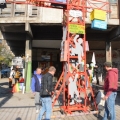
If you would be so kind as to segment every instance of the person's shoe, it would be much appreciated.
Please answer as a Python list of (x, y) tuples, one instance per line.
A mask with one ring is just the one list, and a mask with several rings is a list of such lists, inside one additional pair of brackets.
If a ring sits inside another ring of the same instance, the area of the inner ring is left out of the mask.
[(78, 103), (81, 103), (83, 101), (81, 99), (77, 98), (73, 99)]
[(81, 103), (83, 101), (81, 99), (77, 99), (77, 103)]
[(72, 101), (71, 103), (70, 101), (70, 105), (74, 105), (75, 104), (73, 100)]
[(39, 111), (40, 110), (36, 110), (36, 115)]

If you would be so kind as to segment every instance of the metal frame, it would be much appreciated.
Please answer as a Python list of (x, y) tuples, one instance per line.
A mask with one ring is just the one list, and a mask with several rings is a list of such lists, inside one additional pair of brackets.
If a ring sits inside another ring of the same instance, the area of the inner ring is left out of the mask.
[[(63, 68), (67, 64), (68, 67), (70, 66), (73, 68), (72, 72), (72, 74), (68, 68), (67, 70), (66, 72), (64, 69), (64, 68), (60, 78), (57, 83), (55, 87), (56, 94), (54, 94), (53, 106), (55, 105), (56, 101), (62, 92), (63, 96), (63, 105), (59, 107), (63, 110), (63, 112), (71, 114), (74, 110), (75, 111), (89, 112), (88, 104), (92, 101), (89, 101), (87, 93), (87, 88), (88, 90), (89, 89), (91, 94), (94, 101), (95, 110), (97, 110), (96, 101), (95, 103), (94, 95), (92, 89), (91, 85), (90, 87), (90, 82), (86, 72), (86, 34), (79, 34), (79, 38), (80, 36), (83, 40), (83, 45), (84, 55), (82, 58), (82, 59), (84, 62), (84, 69), (85, 70), (81, 71), (76, 68), (78, 67), (77, 64), (74, 68), (71, 64), (73, 63), (70, 61), (74, 60), (78, 61), (78, 56), (71, 56), (70, 53), (70, 47), (73, 47), (74, 49), (75, 45), (73, 39), (73, 37), (78, 33), (70, 33), (69, 26), (71, 24), (79, 25), (83, 25), (85, 28), (85, 19), (88, 9), (96, 9), (103, 10), (109, 12), (109, 4), (106, 0), (106, 2), (103, 2), (103, 0), (67, 0), (67, 2), (66, 3), (62, 3), (53, 1), (39, 0), (27, 0), (27, 2), (22, 2), (12, 1), (13, 3), (20, 4), (32, 4), (37, 6), (48, 7), (54, 7), (52, 6), (46, 6), (43, 4), (44, 2), (53, 3), (57, 5), (58, 4), (65, 7), (61, 8), (58, 9), (64, 9), (64, 13), (66, 20), (64, 21), (63, 22), (67, 29), (66, 41), (67, 43), (67, 60), (64, 61), (64, 63)], [(84, 82), (85, 84), (87, 79), (88, 81), (88, 89), (86, 86), (86, 84), (82, 85), (79, 83), (81, 83), (81, 79), (79, 77), (78, 79), (77, 89), (80, 95), (82, 92), (84, 95), (84, 102), (82, 103), (75, 103), (74, 105), (70, 105), (70, 98), (71, 100), (69, 93), (69, 86), (68, 88), (69, 82), (69, 77), (74, 77), (75, 74), (79, 74), (79, 76), (83, 75), (85, 79), (84, 78)], [(81, 17), (76, 17), (76, 18), (71, 16), (71, 20), (70, 17), (70, 13), (69, 15), (70, 10), (78, 10), (82, 12), (82, 19), (79, 18)], [(96, 5), (95, 3), (100, 3), (101, 5), (101, 7)], [(107, 9), (104, 9), (105, 6), (108, 6)], [(7, 2), (12, 2), (9, 0), (7, 0)], [(67, 86), (66, 84), (68, 81), (68, 85)], [(59, 7), (55, 6), (53, 6), (57, 8)], [(89, 6), (86, 5), (89, 4)], [(76, 19), (76, 21), (73, 20)], [(63, 75), (66, 74), (66, 76)]]

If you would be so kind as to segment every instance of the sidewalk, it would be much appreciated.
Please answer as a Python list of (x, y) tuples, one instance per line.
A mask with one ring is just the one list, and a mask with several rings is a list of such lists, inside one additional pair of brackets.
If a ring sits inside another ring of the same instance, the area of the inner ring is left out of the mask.
[[(26, 93), (24, 94), (20, 93), (16, 93), (12, 94), (10, 89), (8, 87), (7, 79), (0, 79), (0, 120), (36, 120), (38, 114), (36, 114), (34, 103), (34, 101), (33, 97), (31, 93)], [(99, 119), (93, 115), (86, 115), (70, 117), (60, 118), (55, 118), (50, 120), (102, 120), (103, 112), (102, 113)], [(120, 120), (120, 93), (118, 93), (118, 96), (116, 102), (116, 115), (117, 113), (116, 117), (117, 119), (115, 120)], [(54, 112), (53, 115), (58, 115), (58, 116), (62, 114), (59, 112)]]

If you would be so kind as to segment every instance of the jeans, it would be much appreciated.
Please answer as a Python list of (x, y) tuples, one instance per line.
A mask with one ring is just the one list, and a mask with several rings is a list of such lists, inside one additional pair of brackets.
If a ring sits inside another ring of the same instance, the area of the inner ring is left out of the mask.
[(41, 105), (40, 104), (40, 92), (35, 92), (35, 102), (36, 110), (39, 110)]
[(44, 113), (46, 112), (46, 115), (45, 120), (50, 120), (51, 115), (52, 111), (52, 101), (51, 97), (44, 97), (46, 98), (41, 98), (42, 103), (42, 107), (38, 116), (37, 120), (41, 120)]
[(112, 92), (108, 98), (105, 103), (105, 111), (104, 115), (103, 120), (107, 120), (110, 114), (110, 120), (116, 120), (115, 107), (115, 101), (117, 94), (117, 92)]

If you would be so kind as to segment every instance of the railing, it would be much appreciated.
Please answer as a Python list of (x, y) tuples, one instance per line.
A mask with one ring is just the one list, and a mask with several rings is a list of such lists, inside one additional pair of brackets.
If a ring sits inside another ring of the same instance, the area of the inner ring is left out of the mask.
[(29, 17), (34, 16), (38, 16), (38, 12), (40, 8), (39, 8), (35, 6), (25, 4), (21, 4), (7, 3), (7, 8), (1, 9), (0, 13), (0, 17), (19, 17), (17, 16), (22, 17), (31, 16)]
[[(32, 5), (26, 4), (21, 4), (11, 3), (7, 3), (7, 8), (1, 9), (0, 12), (0, 18), (3, 17), (39, 17), (41, 12), (42, 12), (42, 8), (41, 7), (37, 7)], [(111, 1), (110, 5), (110, 7), (111, 13), (110, 13), (108, 18), (111, 19), (118, 19), (118, 4), (117, 0), (114, 0), (114, 2), (112, 2), (112, 0), (110, 0), (109, 1)], [(10, 0), (13, 1), (24, 2), (27, 0)], [(105, 0), (107, 1), (108, 1), (108, 0)], [(88, 15), (87, 16), (88, 18)]]

